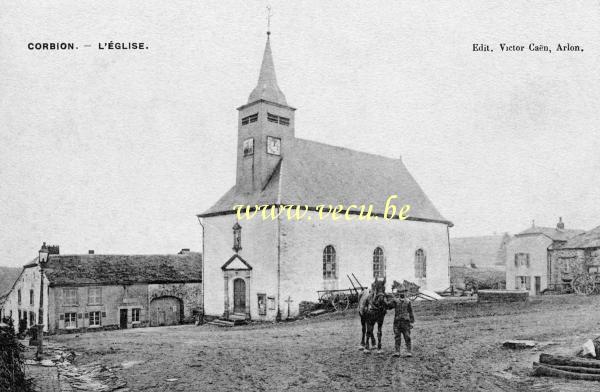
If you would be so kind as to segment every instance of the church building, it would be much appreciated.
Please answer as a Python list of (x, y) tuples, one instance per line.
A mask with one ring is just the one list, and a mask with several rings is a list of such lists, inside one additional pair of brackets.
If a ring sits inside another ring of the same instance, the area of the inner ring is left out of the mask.
[[(204, 311), (206, 315), (257, 320), (275, 320), (298, 316), (300, 301), (318, 301), (317, 291), (351, 288), (348, 276), (355, 275), (364, 287), (377, 278), (387, 278), (388, 291), (393, 280), (410, 280), (430, 290), (443, 290), (449, 287), (449, 228), (453, 224), (441, 215), (400, 160), (298, 138), (295, 132), (295, 108), (289, 105), (277, 83), (268, 34), (257, 85), (251, 93), (246, 104), (238, 108), (238, 124), (236, 182), (216, 203), (198, 216), (203, 229), (204, 281)], [(306, 209), (302, 219), (289, 219), (286, 213), (264, 219), (259, 211), (251, 220), (238, 213), (240, 206), (268, 206), (278, 212), (285, 206), (301, 206)], [(356, 213), (360, 206), (372, 206), (372, 218), (360, 220)], [(385, 219), (386, 205), (390, 198), (397, 209), (395, 219)], [(398, 219), (398, 211), (405, 205), (411, 205), (406, 219)], [(329, 204), (338, 209), (338, 220), (327, 214)], [(319, 206), (325, 205), (324, 212), (320, 215)]]

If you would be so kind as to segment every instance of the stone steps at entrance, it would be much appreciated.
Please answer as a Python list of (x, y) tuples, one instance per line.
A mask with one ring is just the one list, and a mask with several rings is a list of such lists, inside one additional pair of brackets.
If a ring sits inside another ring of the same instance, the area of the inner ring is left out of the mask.
[(216, 319), (207, 323), (210, 325), (214, 325), (222, 327), (232, 327), (236, 324), (232, 321), (219, 319)]
[(247, 323), (245, 316), (246, 315), (232, 314), (234, 315), (230, 315), (228, 319), (223, 318), (219, 318), (209, 322), (208, 324), (213, 325), (215, 325), (223, 327), (232, 327), (238, 325), (246, 325)]

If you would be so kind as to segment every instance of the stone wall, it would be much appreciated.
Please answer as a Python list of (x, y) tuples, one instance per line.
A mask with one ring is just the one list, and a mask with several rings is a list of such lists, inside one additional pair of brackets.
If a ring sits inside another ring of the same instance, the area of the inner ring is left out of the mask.
[(524, 302), (528, 300), (529, 295), (529, 291), (513, 290), (478, 290), (478, 302)]
[(571, 279), (582, 273), (587, 272), (585, 255), (583, 250), (575, 249), (558, 249), (550, 251), (550, 282), (553, 284), (562, 284), (564, 279)]

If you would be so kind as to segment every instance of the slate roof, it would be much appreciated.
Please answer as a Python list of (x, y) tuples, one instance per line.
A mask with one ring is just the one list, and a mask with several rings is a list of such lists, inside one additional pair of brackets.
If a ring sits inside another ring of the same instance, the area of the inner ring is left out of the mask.
[(561, 246), (561, 249), (575, 249), (596, 248), (600, 248), (600, 226), (586, 232), (580, 234), (569, 239), (565, 244)]
[(533, 226), (515, 235), (517, 236), (532, 235), (544, 235), (555, 241), (566, 241), (572, 237), (573, 237), (584, 232), (583, 230), (571, 229), (558, 229), (555, 227), (547, 227)]
[(502, 234), (500, 235), (477, 236), (469, 237), (456, 237), (450, 239), (451, 251), (451, 266), (469, 266), (472, 262), (479, 268), (497, 268), (505, 266), (506, 244), (510, 239), (509, 234)]
[(44, 270), (51, 286), (102, 285), (112, 285), (142, 283), (171, 283), (202, 282), (202, 254), (194, 252), (181, 254), (159, 255), (102, 255), (98, 254), (88, 255), (50, 255)]
[(274, 171), (269, 182), (262, 190), (250, 194), (239, 192), (233, 187), (210, 208), (198, 216), (205, 217), (233, 211), (233, 205), (277, 204), (306, 205), (312, 208), (322, 204), (343, 205), (373, 205), (373, 213), (383, 213), (387, 198), (392, 195), (399, 195), (393, 202), (399, 209), (405, 204), (412, 205), (408, 215), (412, 219), (430, 220), (452, 225), (438, 211), (399, 158), (395, 159), (302, 139), (295, 138), (288, 141), (294, 143)]
[(248, 99), (248, 104), (259, 100), (264, 100), (287, 106), (287, 102), (285, 96), (278, 86), (275, 71), (270, 44), (270, 38), (268, 37), (266, 43), (259, 75), (259, 79), (255, 88), (251, 93)]

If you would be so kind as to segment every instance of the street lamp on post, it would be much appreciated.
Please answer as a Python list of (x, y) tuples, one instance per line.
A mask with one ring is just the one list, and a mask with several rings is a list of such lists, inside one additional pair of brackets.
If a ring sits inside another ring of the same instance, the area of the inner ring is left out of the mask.
[(41, 360), (41, 356), (43, 353), (43, 345), (44, 313), (43, 309), (44, 293), (44, 287), (43, 280), (44, 276), (43, 272), (49, 255), (49, 250), (45, 243), (45, 241), (39, 251), (39, 256), (38, 260), (40, 275), (40, 283), (39, 306), (38, 318), (37, 331), (37, 356), (38, 360)]

